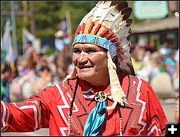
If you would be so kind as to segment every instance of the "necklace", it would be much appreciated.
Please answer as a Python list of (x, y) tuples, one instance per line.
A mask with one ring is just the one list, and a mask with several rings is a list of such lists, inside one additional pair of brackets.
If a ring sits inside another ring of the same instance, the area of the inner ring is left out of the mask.
[(117, 108), (120, 119), (120, 136), (122, 136), (122, 126), (123, 128), (122, 121), (122, 115), (120, 109), (120, 105), (118, 103)]
[[(68, 81), (68, 85), (69, 85), (72, 92), (73, 92), (73, 96), (72, 100), (70, 104), (70, 107), (68, 115), (68, 136), (71, 136), (76, 134), (80, 132), (76, 131), (75, 133), (71, 133), (71, 127), (72, 115), (73, 105), (75, 98), (76, 93), (78, 86), (78, 79), (77, 77), (75, 88), (73, 89), (71, 84), (69, 83), (69, 79)], [(122, 136), (122, 115), (120, 110), (120, 106), (118, 103), (117, 108), (120, 119), (120, 136)], [(97, 94), (96, 95), (96, 99), (94, 98), (96, 100), (100, 97), (98, 96), (97, 95), (104, 96), (104, 98), (101, 98), (100, 101), (105, 101), (107, 97), (107, 94), (102, 94), (104, 93), (100, 92)]]
[[(72, 115), (73, 104), (74, 102), (77, 89), (78, 85), (78, 78), (77, 78), (75, 88), (73, 89), (71, 84), (70, 84), (68, 79), (68, 84), (70, 87), (73, 93), (73, 97), (71, 102), (70, 105), (70, 109), (68, 115), (68, 136), (71, 136), (72, 135), (71, 131), (71, 127)], [(78, 131), (77, 133), (79, 133)]]

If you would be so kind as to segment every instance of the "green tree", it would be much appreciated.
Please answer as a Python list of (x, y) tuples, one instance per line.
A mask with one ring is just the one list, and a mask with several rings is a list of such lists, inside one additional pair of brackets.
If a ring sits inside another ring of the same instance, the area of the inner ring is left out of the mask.
[[(55, 2), (49, 1), (32, 1), (34, 6), (33, 8), (34, 12), (35, 23), (36, 37), (42, 39), (46, 37), (54, 37), (55, 32), (56, 33), (59, 22), (65, 18), (66, 11), (69, 11), (71, 19), (72, 32), (73, 34), (75, 30), (80, 21), (85, 14), (91, 10), (94, 5), (94, 2), (86, 1), (53, 1)], [(24, 19), (24, 16), (16, 16), (16, 31), (17, 37), (18, 49), (22, 49), (22, 29), (25, 25), (30, 32), (30, 17), (27, 16), (26, 19), (28, 19), (28, 21)], [(23, 11), (24, 7), (24, 5), (22, 1), (16, 1), (14, 2), (15, 6), (15, 11)], [(11, 10), (10, 5), (10, 1), (4, 2), (6, 1), (3, 1), (1, 7), (1, 11), (9, 11)], [(1, 34), (5, 33), (4, 32), (4, 26), (7, 19), (10, 19), (10, 16), (0, 16), (2, 17), (1, 24)], [(26, 10), (29, 10), (29, 1), (26, 1), (27, 5), (28, 6)]]
[(41, 38), (44, 37), (53, 36), (57, 30), (57, 27), (60, 21), (64, 19), (66, 14), (66, 11), (69, 11), (71, 16), (72, 30), (73, 33), (75, 30), (75, 29), (83, 16), (92, 8), (91, 3), (93, 2), (89, 2), (65, 1), (61, 1), (49, 2), (51, 1), (44, 2), (40, 1), (38, 2), (34, 2), (34, 11), (36, 23), (36, 35)]

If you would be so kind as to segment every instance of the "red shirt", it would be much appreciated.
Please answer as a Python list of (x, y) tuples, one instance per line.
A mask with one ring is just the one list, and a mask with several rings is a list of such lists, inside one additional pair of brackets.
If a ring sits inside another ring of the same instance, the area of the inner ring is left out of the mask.
[[(8, 103), (1, 101), (1, 118), (2, 120), (1, 127), (2, 132), (19, 132), (34, 131), (40, 128), (49, 128), (50, 136), (67, 136), (68, 122), (68, 115), (71, 99), (73, 95), (76, 82), (77, 79), (73, 80), (69, 80), (69, 83), (66, 82), (64, 86), (61, 84), (53, 86), (47, 87), (37, 95), (33, 95), (27, 100), (20, 103)], [(165, 135), (165, 124), (167, 120), (163, 110), (159, 102), (150, 85), (145, 81), (137, 77), (120, 73), (119, 78), (123, 89), (126, 95), (128, 103), (128, 107), (126, 108), (121, 107), (120, 109), (122, 114), (123, 130), (123, 135), (125, 136), (144, 135), (142, 136)], [(110, 91), (110, 86), (105, 87), (101, 86), (97, 87), (93, 86), (82, 80), (79, 80), (73, 108), (71, 127), (71, 133), (77, 136), (82, 136), (83, 130), (84, 125), (88, 115), (97, 102), (93, 101), (90, 104), (90, 100), (94, 97), (94, 92), (103, 91), (108, 94), (107, 104), (108, 106), (113, 103)], [(105, 136), (112, 135), (119, 135), (120, 129), (120, 124), (119, 115), (116, 108), (107, 112), (106, 116), (105, 121), (99, 135)]]

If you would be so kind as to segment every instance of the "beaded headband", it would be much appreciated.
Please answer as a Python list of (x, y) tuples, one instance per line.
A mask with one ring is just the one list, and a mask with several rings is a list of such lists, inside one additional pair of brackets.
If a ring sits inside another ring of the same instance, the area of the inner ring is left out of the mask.
[(74, 39), (74, 43), (87, 43), (94, 44), (98, 46), (102, 47), (108, 50), (112, 56), (116, 56), (117, 54), (116, 45), (112, 42), (111, 42), (108, 40), (104, 38), (99, 37), (90, 35), (77, 35)]

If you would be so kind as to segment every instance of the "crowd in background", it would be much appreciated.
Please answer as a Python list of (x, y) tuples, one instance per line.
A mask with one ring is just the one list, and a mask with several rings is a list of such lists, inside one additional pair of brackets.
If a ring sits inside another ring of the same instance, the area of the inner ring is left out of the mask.
[(172, 49), (167, 47), (163, 47), (158, 50), (154, 51), (138, 46), (132, 51), (131, 56), (132, 54), (132, 60), (133, 64), (136, 74), (145, 80), (150, 83), (152, 79), (156, 76), (161, 73), (165, 73), (168, 74), (168, 75), (172, 81), (173, 86), (175, 90), (178, 90), (178, 85), (176, 81), (176, 78), (179, 77), (179, 50), (177, 49)]
[[(8, 102), (18, 102), (26, 99), (30, 96), (34, 94), (38, 94), (44, 88), (48, 86), (57, 84), (62, 82), (66, 75), (70, 73), (73, 67), (70, 57), (67, 56), (63, 50), (59, 51), (57, 50), (54, 54), (46, 55), (42, 53), (37, 53), (35, 49), (30, 45), (26, 51), (25, 56), (19, 56), (14, 64), (10, 64), (9, 62), (5, 62), (5, 63), (1, 65), (1, 91), (2, 91), (1, 95), (2, 99)], [(163, 46), (158, 50), (153, 51), (139, 46), (135, 47), (137, 48), (131, 49), (132, 61), (137, 76), (138, 76), (150, 83), (154, 77), (161, 73), (166, 73), (170, 77), (173, 87), (172, 91), (178, 93), (179, 87), (179, 50), (170, 48)]]
[(67, 57), (63, 56), (63, 49), (62, 51), (58, 51), (58, 49), (55, 53), (48, 55), (47, 55), (43, 53), (37, 53), (35, 49), (31, 46), (31, 43), (26, 51), (26, 52), (25, 56), (19, 56), (16, 60), (14, 64), (11, 64), (11, 63), (7, 61), (2, 64), (1, 65), (1, 99), (6, 101), (9, 102), (19, 102), (29, 98), (29, 96), (34, 95), (32, 94), (37, 94), (46, 87), (48, 86), (57, 84), (62, 82), (66, 75), (70, 73), (72, 68), (70, 57), (66, 56)]

